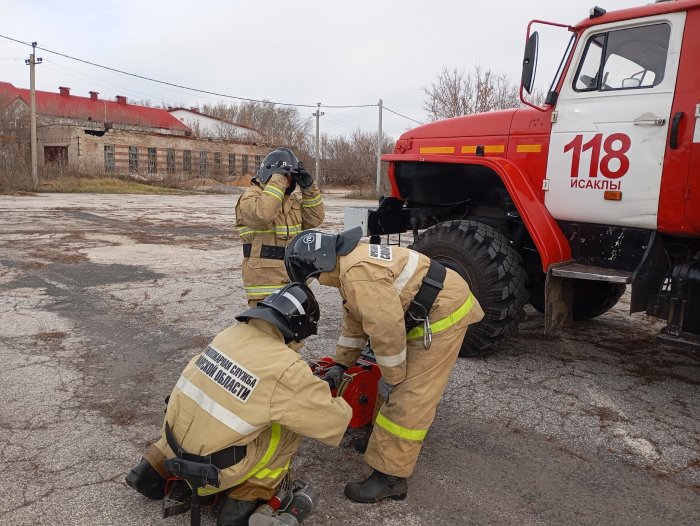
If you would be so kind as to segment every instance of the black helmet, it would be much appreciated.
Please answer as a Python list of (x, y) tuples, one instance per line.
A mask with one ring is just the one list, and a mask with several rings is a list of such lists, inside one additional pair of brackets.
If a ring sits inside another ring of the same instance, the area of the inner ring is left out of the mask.
[(269, 180), (273, 173), (279, 173), (285, 175), (289, 175), (298, 171), (299, 161), (296, 155), (289, 148), (277, 148), (269, 153), (263, 160), (255, 176), (261, 183), (265, 184)]
[(362, 227), (357, 227), (339, 234), (326, 234), (319, 231), (311, 230), (305, 231), (299, 234), (290, 242), (285, 251), (285, 266), (291, 281), (305, 282), (310, 278), (316, 276), (320, 273), (331, 271), (335, 268), (338, 256), (346, 255), (354, 249), (362, 236)]
[(302, 341), (309, 336), (317, 333), (317, 327), (320, 314), (318, 303), (309, 287), (302, 283), (290, 283), (266, 297), (255, 307), (244, 312), (236, 317), (237, 321), (246, 321), (251, 318), (257, 318), (265, 320), (276, 326), (288, 340)]

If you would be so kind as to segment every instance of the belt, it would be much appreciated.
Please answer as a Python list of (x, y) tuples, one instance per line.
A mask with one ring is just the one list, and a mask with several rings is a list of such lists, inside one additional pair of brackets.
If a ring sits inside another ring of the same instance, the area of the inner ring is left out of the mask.
[(204, 456), (196, 455), (188, 453), (178, 444), (167, 422), (166, 421), (165, 426), (166, 441), (171, 449), (179, 458), (185, 453), (188, 459), (206, 464), (212, 464), (220, 470), (226, 469), (242, 461), (247, 456), (247, 450), (246, 446), (230, 446), (214, 453), (210, 455)]
[[(285, 254), (285, 247), (281, 247), (268, 245), (262, 245), (259, 257), (265, 259), (280, 260), (284, 260)], [(251, 257), (252, 248), (252, 244), (248, 243), (243, 245), (243, 253), (244, 257)]]

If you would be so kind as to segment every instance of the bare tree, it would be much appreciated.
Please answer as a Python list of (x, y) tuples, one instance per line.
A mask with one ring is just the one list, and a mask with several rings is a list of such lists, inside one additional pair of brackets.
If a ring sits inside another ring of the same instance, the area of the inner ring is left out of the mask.
[(516, 108), (521, 105), (519, 97), (519, 85), (509, 81), (505, 74), (494, 73), (489, 69), (484, 70), (478, 65), (470, 72), (461, 71), (456, 68), (443, 68), (435, 81), (431, 83), (430, 87), (422, 88), (425, 94), (424, 109), (427, 113), (430, 120), (437, 120), (469, 114), (478, 113), (501, 109)]

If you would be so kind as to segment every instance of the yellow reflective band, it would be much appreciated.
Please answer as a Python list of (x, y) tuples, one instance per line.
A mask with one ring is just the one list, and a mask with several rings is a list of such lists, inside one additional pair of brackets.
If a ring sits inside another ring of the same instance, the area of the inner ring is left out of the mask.
[(419, 150), (420, 154), (454, 154), (455, 147), (451, 146), (438, 146), (436, 147), (421, 147)]
[(322, 203), (322, 199), (321, 195), (315, 196), (317, 197), (306, 199), (302, 199), (302, 203), (303, 207), (311, 208), (319, 205)]
[(240, 235), (270, 233), (282, 235), (286, 235), (297, 234), (302, 232), (302, 224), (294, 224), (296, 225), (281, 226), (277, 226), (273, 229), (262, 229), (258, 230), (248, 227), (235, 227)]
[[(440, 332), (459, 322), (461, 320), (469, 313), (473, 306), (475, 297), (471, 293), (466, 301), (453, 313), (446, 317), (430, 324), (431, 330), (433, 334)], [(424, 334), (424, 328), (422, 324), (410, 330), (407, 335), (407, 339), (415, 339), (422, 338)]]
[(271, 435), (268, 447), (264, 455), (253, 468), (253, 469), (246, 474), (243, 478), (235, 482), (234, 486), (242, 483), (252, 476), (253, 476), (266, 466), (266, 465), (271, 459), (275, 453), (279, 444), (281, 435), (281, 426), (277, 423), (271, 423)]
[(273, 196), (279, 200), (282, 201), (284, 196), (284, 193), (280, 190), (273, 186), (268, 185), (263, 191), (263, 193), (266, 193)]
[(203, 488), (198, 488), (198, 495), (203, 496), (209, 495), (220, 492), (221, 490), (222, 489), (210, 486), (207, 486)]
[(379, 412), (376, 418), (375, 424), (392, 434), (400, 438), (413, 441), (423, 441), (428, 431), (427, 429), (412, 429), (404, 427), (391, 421)]
[(290, 458), (284, 466), (273, 470), (266, 468), (262, 469), (254, 475), (256, 479), (261, 479), (268, 478), (277, 479), (279, 476), (288, 471), (291, 459)]
[[(499, 145), (483, 145), (484, 153), (504, 153), (505, 149), (505, 145), (501, 144)], [(475, 154), (477, 150), (477, 146), (473, 145), (467, 146), (461, 146), (461, 153), (471, 154)]]
[(237, 227), (237, 229), (239, 233), (239, 235), (254, 234), (265, 233), (276, 233), (276, 231), (271, 229), (263, 230), (256, 230), (249, 227)]
[(542, 149), (542, 144), (519, 144), (516, 148), (516, 153), (540, 153)]
[(247, 296), (266, 296), (282, 288), (286, 284), (281, 284), (277, 285), (273, 285), (255, 286), (244, 287)]

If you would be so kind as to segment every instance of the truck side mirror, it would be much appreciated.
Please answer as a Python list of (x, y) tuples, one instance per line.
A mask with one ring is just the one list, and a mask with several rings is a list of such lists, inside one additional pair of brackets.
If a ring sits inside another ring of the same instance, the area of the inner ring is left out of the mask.
[(521, 83), (524, 89), (530, 94), (534, 83), (537, 63), (538, 47), (539, 36), (537, 30), (531, 34), (526, 43), (523, 61)]

